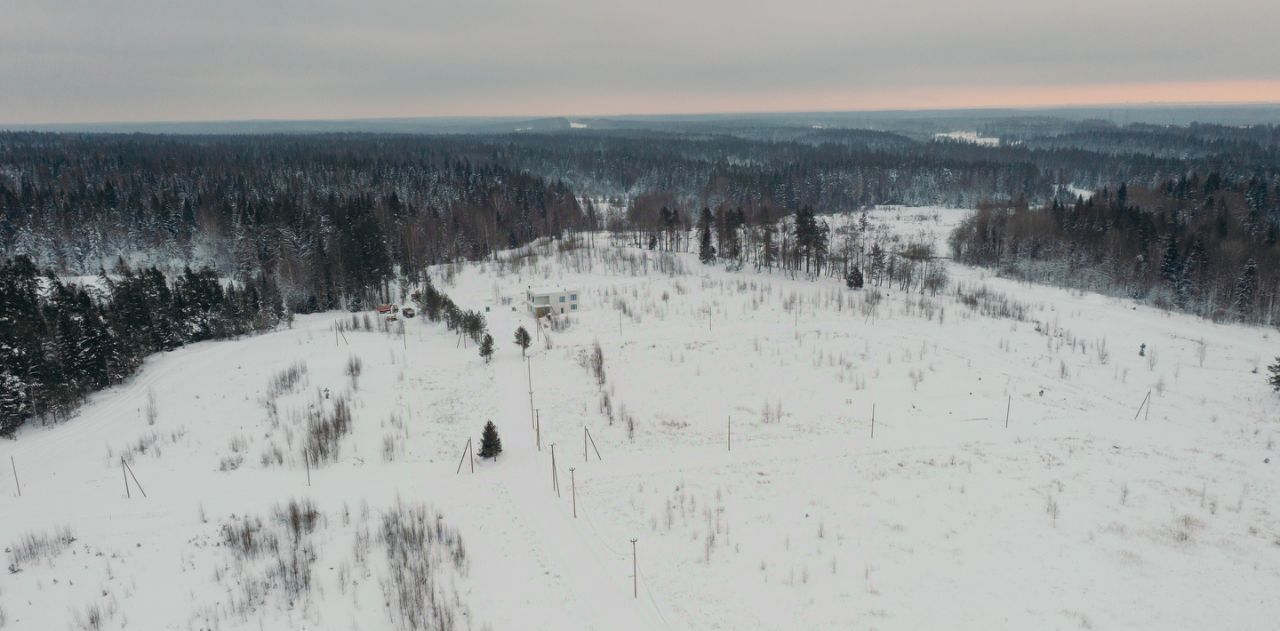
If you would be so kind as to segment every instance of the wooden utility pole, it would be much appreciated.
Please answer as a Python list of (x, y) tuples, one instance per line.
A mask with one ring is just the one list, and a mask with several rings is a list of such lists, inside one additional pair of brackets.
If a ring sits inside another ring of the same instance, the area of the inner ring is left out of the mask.
[(576, 520), (576, 486), (575, 467), (569, 467), (571, 474), (571, 492), (573, 508), (573, 516)]
[(727, 443), (728, 451), (731, 451), (732, 447), (732, 431), (731, 416), (728, 417), (727, 439)]
[(540, 410), (535, 410), (535, 432), (537, 449), (541, 452), (540, 429)]
[(555, 451), (555, 443), (551, 443), (551, 452), (552, 474), (553, 488), (559, 498), (560, 496), (560, 491), (558, 485), (558, 478), (556, 466)]
[(309, 451), (304, 449), (304, 462), (306, 471), (307, 481), (307, 486), (310, 487), (311, 485), (311, 480), (309, 464)]
[(633, 545), (633, 598), (638, 598), (638, 567), (636, 547), (637, 539), (633, 538), (630, 540)]
[(127, 473), (125, 469), (125, 462), (122, 456), (120, 462), (121, 462), (122, 478), (123, 478), (127, 496), (127, 499), (131, 499), (131, 494), (129, 486)]
[(528, 384), (528, 388), (531, 416), (531, 423), (536, 426), (535, 411), (533, 400), (531, 376), (531, 368), (530, 359), (526, 357)]
[(136, 486), (138, 487), (144, 498), (148, 497), (145, 491), (137, 479), (135, 474), (122, 457), (121, 459), (122, 465), (127, 473), (128, 477), (126, 480), (126, 489), (128, 493), (128, 478), (131, 478)]
[[(468, 454), (472, 454), (472, 443), (472, 439), (469, 438), (464, 448), (464, 450), (455, 474), (460, 474), (461, 465), (467, 460)], [(471, 464), (471, 473), (474, 473), (474, 457), (472, 455)]]
[(1135, 414), (1134, 418), (1135, 422), (1140, 414), (1141, 415), (1144, 409), (1148, 409), (1148, 420), (1149, 418), (1149, 400), (1151, 395), (1151, 391), (1149, 390), (1146, 396), (1143, 400), (1139, 408)]
[(590, 445), (592, 449), (597, 455), (598, 460), (603, 460), (599, 453), (598, 448), (594, 442), (594, 438), (589, 434), (589, 430), (584, 424), (584, 462), (588, 460), (587, 449), (587, 442), (590, 441)]
[(1009, 416), (1011, 408), (1011, 394), (1008, 400), (1006, 413), (1006, 417), (1005, 428), (1007, 429), (1009, 425)]
[(875, 405), (873, 402), (873, 407), (871, 421), (871, 438), (874, 438), (875, 418)]
[(13, 456), (11, 456), (11, 466), (13, 470), (15, 484), (17, 491), (18, 497), (22, 497), (22, 494), (15, 462)]

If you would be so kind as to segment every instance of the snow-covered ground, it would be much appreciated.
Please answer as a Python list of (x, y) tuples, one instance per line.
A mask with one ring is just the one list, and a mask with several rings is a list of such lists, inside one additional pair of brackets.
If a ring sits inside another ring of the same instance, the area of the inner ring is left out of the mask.
[(984, 136), (975, 131), (954, 131), (950, 132), (943, 132), (934, 134), (934, 138), (940, 140), (947, 140), (985, 146), (995, 147), (1000, 145), (1000, 138)]
[[(292, 329), (237, 341), (195, 345), (153, 358), (132, 382), (95, 396), (75, 419), (0, 442), (0, 458), (17, 465), (21, 498), (8, 471), (0, 475), (0, 544), (22, 553), (13, 573), (0, 573), (0, 620), (13, 629), (89, 628), (95, 607), (104, 629), (407, 629), (403, 567), (417, 568), (459, 628), (530, 629), (952, 628), (1273, 629), (1280, 614), (1280, 524), (1276, 519), (1280, 403), (1260, 374), (1278, 350), (1274, 330), (1212, 323), (1109, 298), (1011, 282), (955, 264), (946, 296), (846, 290), (840, 282), (701, 266), (695, 257), (607, 247), (594, 250), (523, 252), (457, 269), (436, 284), (464, 308), (484, 310), (498, 349), (492, 365), (440, 325), (416, 318), (388, 331), (351, 330), (351, 315), (298, 317)], [(534, 329), (517, 298), (528, 285), (577, 288), (584, 310), (539, 333), (526, 364), (511, 337), (518, 324)], [(329, 460), (308, 470), (302, 459), (308, 414), (332, 416), (340, 396), (349, 401), (352, 429)], [(963, 210), (885, 209), (871, 214), (879, 230), (943, 241)], [(468, 437), (476, 442), (486, 419), (497, 423), (505, 450), (499, 460), (457, 470)], [(405, 558), (398, 537), (419, 506), (439, 528), (423, 559)], [(146, 491), (125, 490), (121, 456)], [(268, 387), (273, 377), (300, 363), (306, 374)], [(245, 542), (245, 525), (270, 543), (264, 553)], [(356, 380), (346, 373), (353, 356), (362, 365)], [(50, 536), (34, 546), (19, 545), (27, 535)], [(300, 528), (289, 501), (309, 516)], [(553, 490), (552, 443), (561, 492)], [(598, 343), (603, 379), (591, 367)]]

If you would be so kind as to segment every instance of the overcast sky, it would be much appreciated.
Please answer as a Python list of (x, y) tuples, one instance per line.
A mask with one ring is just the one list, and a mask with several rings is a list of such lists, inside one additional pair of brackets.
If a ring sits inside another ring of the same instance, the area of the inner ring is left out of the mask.
[(1100, 103), (1280, 101), (1280, 0), (787, 0), (539, 0), (283, 0), (0, 0), (0, 123), (352, 118), (460, 115), (571, 115), (1022, 106)]

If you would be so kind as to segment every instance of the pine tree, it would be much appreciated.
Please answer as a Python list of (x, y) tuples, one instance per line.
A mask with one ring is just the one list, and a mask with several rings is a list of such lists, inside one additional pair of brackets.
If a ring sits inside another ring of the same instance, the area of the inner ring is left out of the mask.
[(845, 277), (846, 286), (851, 289), (861, 289), (864, 285), (864, 279), (861, 270), (856, 266), (851, 266)]
[(484, 359), (486, 363), (490, 362), (494, 353), (494, 343), (492, 335), (485, 333), (480, 344), (479, 351), (480, 356)]
[(532, 341), (528, 331), (523, 326), (519, 326), (515, 333), (515, 343), (522, 348), (522, 358), (526, 356), (526, 352)]
[(479, 454), (481, 458), (496, 458), (502, 451), (502, 445), (496, 427), (492, 421), (488, 421), (483, 429), (480, 450)]
[(1268, 381), (1275, 391), (1280, 392), (1280, 357), (1277, 357), (1275, 362), (1267, 368), (1271, 374)]

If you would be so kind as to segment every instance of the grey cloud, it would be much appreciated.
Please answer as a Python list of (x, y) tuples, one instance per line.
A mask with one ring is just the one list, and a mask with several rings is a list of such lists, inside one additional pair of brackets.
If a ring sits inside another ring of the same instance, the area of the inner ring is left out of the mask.
[(616, 113), (743, 104), (738, 110), (864, 90), (890, 96), (940, 86), (997, 86), (1280, 79), (1280, 39), (1269, 33), (1280, 20), (1280, 4), (1269, 0), (1056, 2), (1025, 0), (708, 1), (476, 0), (266, 1), (123, 0), (116, 2), (57, 0), (4, 0), (0, 32), (0, 123), (489, 114)]

